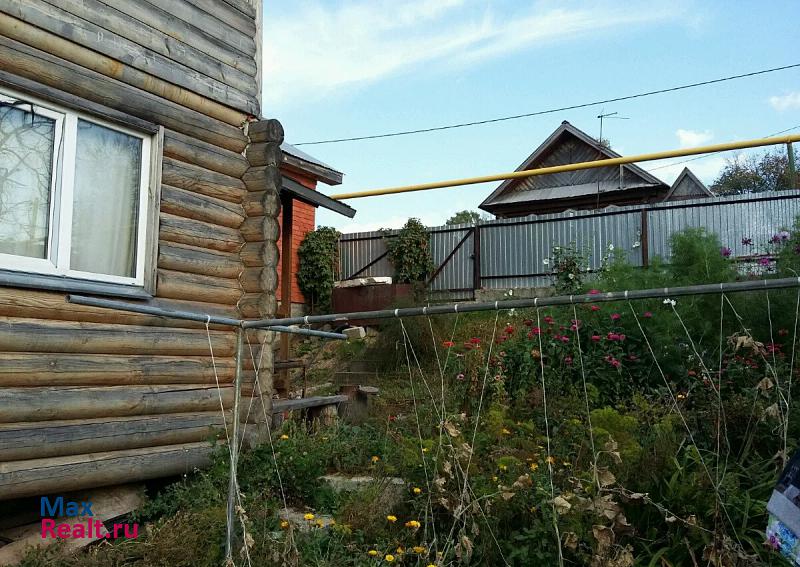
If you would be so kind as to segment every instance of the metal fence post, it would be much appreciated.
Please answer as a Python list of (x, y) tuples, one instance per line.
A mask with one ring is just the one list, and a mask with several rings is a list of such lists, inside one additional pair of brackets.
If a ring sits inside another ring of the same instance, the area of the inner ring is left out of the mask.
[(238, 493), (237, 468), (238, 462), (239, 411), (241, 390), (241, 381), (243, 358), (243, 337), (244, 331), (242, 327), (237, 327), (236, 334), (235, 376), (234, 383), (234, 403), (232, 421), (232, 430), (229, 441), (229, 449), (231, 458), (227, 510), (226, 557), (228, 564), (233, 564), (233, 546), (236, 504)]
[(649, 267), (649, 226), (648, 209), (641, 209), (641, 232), (640, 239), (641, 251), (642, 267)]
[(480, 250), (481, 238), (480, 240), (481, 228), (480, 221), (478, 221), (472, 229), (473, 235), (473, 281), (472, 285), (473, 289), (473, 297), (475, 297), (475, 292), (481, 288), (481, 255)]

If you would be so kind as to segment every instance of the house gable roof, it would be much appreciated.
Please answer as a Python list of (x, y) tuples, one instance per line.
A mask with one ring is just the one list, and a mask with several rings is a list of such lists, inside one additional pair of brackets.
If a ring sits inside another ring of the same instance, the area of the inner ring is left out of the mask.
[[(543, 188), (525, 187), (525, 182), (538, 178), (506, 180), (481, 203), (480, 208), (486, 210), (494, 205), (509, 202), (542, 201), (559, 198), (576, 197), (596, 192), (597, 184), (593, 182), (584, 182), (569, 183)], [(523, 171), (537, 168), (560, 147), (568, 142), (570, 138), (579, 142), (593, 157), (577, 160), (584, 161), (621, 157), (619, 154), (601, 144), (594, 138), (569, 123), (565, 120), (541, 145), (535, 149), (515, 171)], [(635, 164), (627, 164), (623, 166), (626, 173), (625, 187), (606, 186), (606, 191), (625, 189), (636, 187), (644, 188), (651, 187), (666, 191), (668, 187), (664, 182)], [(548, 174), (537, 179), (541, 179), (561, 174)]]
[(691, 191), (685, 194), (686, 197), (695, 196), (715, 196), (707, 187), (688, 167), (685, 167), (676, 179), (665, 197), (663, 201), (670, 201), (675, 195), (678, 189), (684, 190), (687, 188)]

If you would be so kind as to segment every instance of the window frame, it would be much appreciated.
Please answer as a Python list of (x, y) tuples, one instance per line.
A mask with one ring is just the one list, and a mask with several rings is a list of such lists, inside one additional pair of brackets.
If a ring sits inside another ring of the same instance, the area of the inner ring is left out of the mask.
[[(0, 86), (0, 102), (19, 102), (18, 109), (40, 115), (55, 120), (53, 160), (48, 217), (47, 256), (43, 259), (0, 253), (0, 281), (5, 273), (13, 283), (21, 280), (13, 275), (30, 274), (35, 282), (48, 277), (57, 278), (62, 284), (74, 280), (76, 289), (84, 288), (81, 282), (109, 285), (109, 295), (115, 294), (115, 290), (128, 290), (135, 288), (149, 293), (154, 291), (154, 279), (151, 274), (153, 261), (153, 223), (157, 231), (157, 212), (159, 193), (154, 187), (160, 172), (160, 151), (163, 129), (157, 128), (156, 132), (140, 130), (87, 113), (75, 108), (56, 104)], [(137, 138), (141, 140), (141, 157), (136, 218), (134, 277), (81, 271), (70, 267), (72, 221), (78, 126), (80, 120)]]

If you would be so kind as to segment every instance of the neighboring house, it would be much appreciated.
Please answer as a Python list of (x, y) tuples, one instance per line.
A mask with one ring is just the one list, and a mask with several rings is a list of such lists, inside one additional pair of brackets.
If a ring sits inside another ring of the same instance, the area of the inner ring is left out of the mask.
[[(331, 186), (341, 184), (343, 177), (342, 173), (288, 143), (282, 143), (281, 148), (283, 152), (281, 170), (285, 177), (310, 190), (316, 191), (318, 182)], [(292, 254), (292, 274), (296, 274), (299, 269), (299, 259), (297, 253), (299, 246), (308, 232), (314, 230), (316, 225), (315, 214), (320, 202), (314, 203), (308, 201), (296, 200), (293, 207), (292, 240), (291, 246)], [(294, 277), (292, 277), (291, 301), (296, 311), (304, 306), (305, 300)], [(347, 206), (334, 200), (325, 200), (325, 206), (352, 218), (355, 212)], [(282, 270), (280, 265), (278, 271), (279, 280), (278, 289), (281, 289), (280, 279)], [(323, 195), (319, 194), (319, 199), (328, 199)], [(282, 239), (279, 239), (279, 246), (282, 250)]]
[[(480, 208), (500, 218), (562, 212), (571, 209), (599, 209), (611, 205), (618, 206), (711, 196), (711, 192), (686, 168), (672, 187), (635, 164), (624, 165), (549, 174), (505, 181), (485, 200), (481, 203)], [(622, 157), (565, 120), (517, 169), (517, 171), (613, 158)]]
[[(306, 205), (327, 207), (349, 214), (353, 212), (308, 187), (335, 177), (314, 161), (280, 149), (284, 132), (279, 122), (260, 118), (261, 0), (161, 0), (157, 2), (119, 0), (4, 0), (0, 5), (0, 500), (186, 473), (209, 462), (209, 437), (229, 419), (233, 396), (235, 336), (230, 328), (67, 303), (65, 293), (107, 296), (162, 307), (237, 317), (274, 317), (277, 311), (278, 213), (281, 204), (302, 212)], [(260, 390), (270, 400), (273, 347), (268, 341), (262, 354), (258, 346), (272, 335), (253, 332), (254, 354), (261, 361)], [(252, 367), (244, 370), (243, 404), (259, 399)], [(254, 408), (250, 422), (263, 414)]]

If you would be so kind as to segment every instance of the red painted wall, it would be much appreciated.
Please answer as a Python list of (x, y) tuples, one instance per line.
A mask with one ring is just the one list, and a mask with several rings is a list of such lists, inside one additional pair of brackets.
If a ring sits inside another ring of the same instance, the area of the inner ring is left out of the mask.
[[(292, 259), (292, 273), (296, 274), (299, 268), (299, 259), (297, 255), (297, 251), (306, 233), (315, 229), (315, 207), (308, 204), (295, 200), (293, 204)], [(306, 187), (316, 190), (316, 180), (292, 171), (282, 169), (282, 174)], [(292, 303), (301, 304), (306, 302), (295, 279), (292, 283)], [(280, 300), (281, 281), (282, 277), (281, 270), (282, 262), (278, 263), (278, 287)], [(279, 237), (278, 247), (282, 252), (282, 243)], [(282, 213), (279, 217), (279, 223), (282, 223)]]

